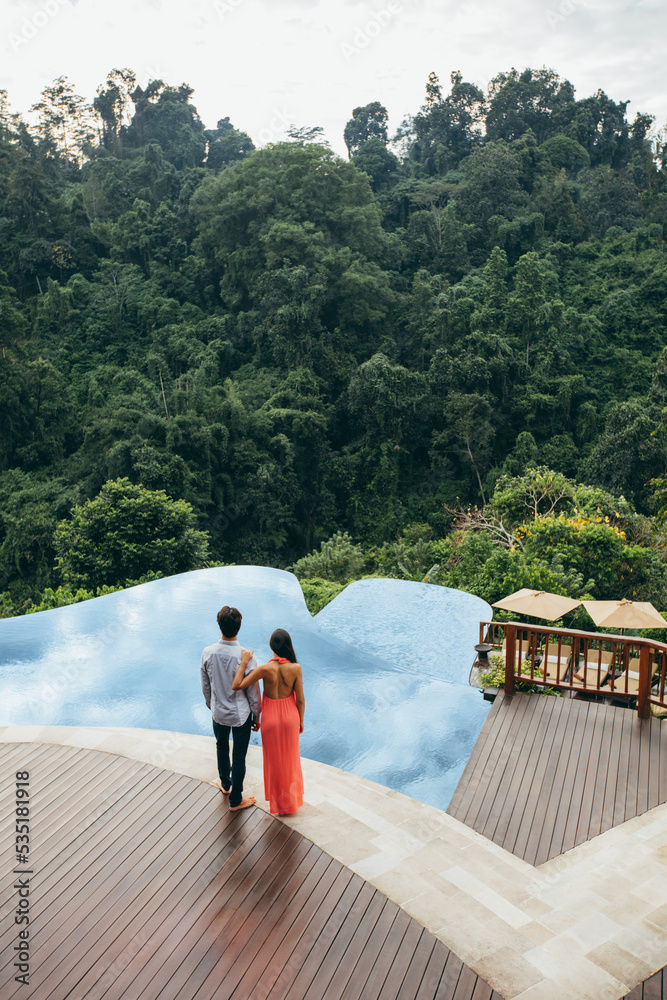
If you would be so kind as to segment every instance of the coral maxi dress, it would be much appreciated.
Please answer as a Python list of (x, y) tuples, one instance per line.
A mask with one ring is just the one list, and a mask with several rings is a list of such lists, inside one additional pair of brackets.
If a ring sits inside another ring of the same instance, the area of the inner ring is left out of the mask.
[[(300, 761), (299, 732), (300, 720), (295, 691), (284, 699), (272, 699), (263, 694), (261, 716), (261, 728), (265, 797), (269, 803), (271, 814), (294, 814), (303, 803), (303, 779)], [(289, 662), (286, 658), (272, 657), (279, 663)]]

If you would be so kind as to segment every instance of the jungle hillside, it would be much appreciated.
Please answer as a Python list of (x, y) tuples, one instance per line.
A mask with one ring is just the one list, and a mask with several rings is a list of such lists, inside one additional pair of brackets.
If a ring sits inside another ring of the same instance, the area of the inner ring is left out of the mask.
[(667, 252), (667, 136), (650, 117), (599, 92), (582, 98), (552, 69), (501, 71), (483, 91), (454, 71), (446, 85), (430, 74), (423, 103), (389, 136), (387, 109), (377, 102), (351, 109), (344, 135), (348, 159), (334, 155), (320, 126), (291, 127), (288, 140), (257, 149), (240, 124), (222, 116), (214, 129), (203, 126), (189, 87), (155, 80), (142, 89), (131, 70), (111, 70), (90, 106), (63, 76), (40, 94), (29, 123), (11, 111), (10, 96), (0, 91), (0, 615), (7, 616), (81, 599), (157, 576), (213, 564), (248, 563), (295, 569), (315, 609), (348, 580), (374, 573), (457, 586), (493, 600), (520, 586), (537, 586), (577, 596), (629, 597), (667, 603)]

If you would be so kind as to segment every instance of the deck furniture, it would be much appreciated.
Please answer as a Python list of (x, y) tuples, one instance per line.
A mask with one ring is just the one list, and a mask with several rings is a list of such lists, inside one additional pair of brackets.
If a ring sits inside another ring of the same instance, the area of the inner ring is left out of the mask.
[(540, 665), (544, 676), (545, 681), (551, 681), (555, 683), (562, 683), (566, 678), (570, 664), (572, 653), (572, 646), (564, 643), (560, 644), (552, 639), (546, 644), (543, 658)]
[[(541, 638), (539, 634), (530, 631), (526, 631), (525, 637), (520, 640), (517, 638), (515, 649), (515, 662), (531, 659), (534, 651), (536, 659), (541, 655)], [(507, 642), (505, 638), (502, 645), (501, 654), (506, 660), (507, 646)]]
[[(637, 698), (639, 691), (639, 669), (640, 661), (639, 657), (631, 658), (628, 664), (627, 670), (619, 672), (613, 679), (613, 688), (611, 679), (604, 685), (599, 688), (603, 693), (615, 693), (623, 695), (631, 695)], [(651, 680), (653, 682), (657, 666), (654, 662), (652, 665), (653, 669)]]
[(573, 676), (575, 680), (582, 682), (585, 688), (603, 689), (602, 685), (608, 678), (615, 662), (615, 656), (613, 652), (602, 650), (596, 650), (588, 648), (586, 657), (579, 660), (578, 667)]

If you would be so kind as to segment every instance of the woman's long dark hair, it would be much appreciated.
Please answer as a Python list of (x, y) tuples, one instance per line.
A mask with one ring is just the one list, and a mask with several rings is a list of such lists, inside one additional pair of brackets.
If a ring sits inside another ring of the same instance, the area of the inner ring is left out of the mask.
[(285, 629), (278, 628), (272, 634), (270, 638), (270, 648), (276, 655), (287, 659), (295, 664), (297, 660), (289, 633)]

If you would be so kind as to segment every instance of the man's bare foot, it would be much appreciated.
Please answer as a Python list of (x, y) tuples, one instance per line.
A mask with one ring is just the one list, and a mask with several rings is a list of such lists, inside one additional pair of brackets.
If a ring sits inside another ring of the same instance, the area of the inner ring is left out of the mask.
[(220, 779), (218, 779), (218, 780), (215, 784), (218, 789), (224, 794), (222, 795), (229, 795), (231, 790), (231, 787), (230, 789), (226, 789), (223, 787)]
[(256, 800), (255, 797), (251, 797), (243, 798), (240, 803), (240, 804), (234, 807), (230, 806), (229, 811), (238, 811), (242, 809), (247, 808), (255, 804)]

